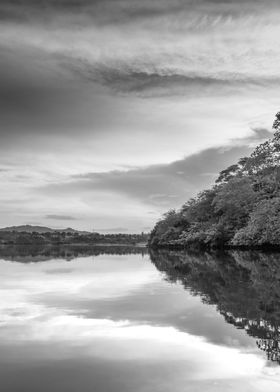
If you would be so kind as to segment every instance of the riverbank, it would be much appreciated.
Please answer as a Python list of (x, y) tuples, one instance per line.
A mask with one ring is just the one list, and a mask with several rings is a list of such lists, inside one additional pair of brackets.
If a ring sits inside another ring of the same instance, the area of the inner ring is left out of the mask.
[(161, 244), (156, 246), (149, 246), (147, 247), (153, 250), (174, 250), (181, 251), (196, 250), (207, 251), (216, 250), (221, 251), (225, 250), (225, 251), (229, 250), (250, 251), (258, 250), (261, 251), (271, 251), (280, 252), (280, 245), (276, 245), (270, 244), (250, 246), (244, 245), (234, 245), (212, 246), (207, 246), (199, 244), (195, 245), (195, 244), (190, 245), (174, 244), (164, 244), (166, 245)]

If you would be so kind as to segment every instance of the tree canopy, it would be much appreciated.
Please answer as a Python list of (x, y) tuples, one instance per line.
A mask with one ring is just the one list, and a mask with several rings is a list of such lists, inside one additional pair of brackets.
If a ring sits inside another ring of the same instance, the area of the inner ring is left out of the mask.
[(221, 171), (215, 183), (212, 188), (199, 193), (196, 197), (188, 201), (177, 211), (173, 210), (168, 212), (155, 226), (150, 237), (150, 246), (166, 246), (187, 247), (192, 246), (215, 247), (229, 247), (233, 246), (246, 247), (263, 247), (267, 246), (280, 247), (280, 241), (280, 115), (279, 111), (273, 124), (275, 131), (273, 138), (257, 146), (249, 157), (243, 157), (236, 163)]

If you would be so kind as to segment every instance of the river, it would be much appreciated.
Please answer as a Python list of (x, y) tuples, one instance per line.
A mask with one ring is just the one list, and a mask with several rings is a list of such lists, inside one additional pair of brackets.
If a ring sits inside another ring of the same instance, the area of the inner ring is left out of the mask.
[(253, 252), (199, 253), (156, 251), (150, 253), (143, 249), (108, 248), (104, 249), (60, 249), (50, 250), (2, 248), (0, 252), (0, 376), (2, 392), (215, 392), (254, 392), (259, 391), (280, 392), (280, 254)]

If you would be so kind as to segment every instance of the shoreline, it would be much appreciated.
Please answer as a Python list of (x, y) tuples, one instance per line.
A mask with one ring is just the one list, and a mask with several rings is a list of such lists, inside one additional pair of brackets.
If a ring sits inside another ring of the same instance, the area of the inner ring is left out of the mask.
[(260, 245), (256, 246), (252, 246), (240, 245), (237, 246), (233, 245), (226, 245), (221, 247), (205, 246), (194, 246), (174, 245), (168, 244), (170, 245), (150, 246), (148, 246), (148, 249), (157, 250), (170, 250), (185, 251), (227, 251), (231, 250), (248, 251), (269, 251), (280, 252), (280, 245), (273, 245), (269, 244), (260, 246)]

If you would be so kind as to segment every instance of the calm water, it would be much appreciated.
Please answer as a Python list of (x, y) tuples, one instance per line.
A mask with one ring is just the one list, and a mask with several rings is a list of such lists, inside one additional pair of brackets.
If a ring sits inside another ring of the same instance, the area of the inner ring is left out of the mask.
[(240, 392), (259, 391), (271, 392), (280, 390), (280, 346), (279, 342), (280, 298), (280, 255), (255, 253), (237, 252), (219, 255), (164, 252), (150, 254), (136, 249), (132, 255), (118, 248), (113, 255), (102, 251), (1, 249), (0, 254), (1, 303), (0, 328), (0, 369), (1, 391), (18, 392), (129, 392), (236, 391)]

